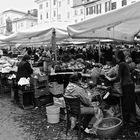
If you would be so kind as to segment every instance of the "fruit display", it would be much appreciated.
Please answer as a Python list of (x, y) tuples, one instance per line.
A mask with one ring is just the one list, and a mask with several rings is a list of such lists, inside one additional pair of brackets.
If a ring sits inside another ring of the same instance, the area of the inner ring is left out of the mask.
[(83, 63), (75, 61), (72, 61), (68, 63), (62, 63), (55, 66), (55, 72), (68, 72), (71, 71), (69, 72), (78, 71), (82, 71), (85, 67), (85, 65)]
[(1, 56), (0, 63), (0, 71), (3, 73), (8, 73), (12, 71), (15, 71), (16, 73), (17, 69), (17, 65), (16, 65), (18, 61), (16, 60), (18, 59), (12, 59), (8, 57), (3, 56), (2, 58)]

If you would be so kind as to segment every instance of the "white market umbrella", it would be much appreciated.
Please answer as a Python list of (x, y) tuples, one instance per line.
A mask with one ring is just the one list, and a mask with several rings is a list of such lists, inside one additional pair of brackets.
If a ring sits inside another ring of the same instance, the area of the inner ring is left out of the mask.
[(37, 25), (25, 30), (21, 31), (18, 32), (11, 35), (7, 37), (3, 37), (1, 38), (0, 36), (0, 40), (2, 41), (9, 42), (14, 42), (18, 43), (23, 42), (21, 43), (26, 42), (24, 43), (31, 42), (29, 43), (34, 42), (43, 42), (50, 41), (52, 37), (54, 31), (55, 31), (56, 39), (57, 40), (59, 40), (64, 39), (69, 37), (68, 32), (67, 34), (67, 30), (68, 22), (54, 22), (52, 23), (45, 23)]
[[(52, 43), (52, 47), (54, 50), (56, 55), (56, 41), (64, 39), (69, 37), (67, 30), (68, 22), (54, 22), (52, 23), (46, 23), (40, 24), (26, 30), (21, 31), (4, 38), (0, 38), (0, 40), (6, 42), (23, 43), (31, 43), (46, 42), (51, 41)], [(55, 54), (55, 59), (57, 59), (57, 57)]]
[(88, 20), (83, 21), (83, 22), (71, 25), (69, 25), (67, 29), (68, 29), (69, 35), (73, 38), (89, 38), (108, 39), (113, 39), (123, 41), (127, 41), (131, 42), (134, 41), (134, 37), (139, 33), (140, 29), (140, 1), (139, 1), (127, 6), (104, 14)]

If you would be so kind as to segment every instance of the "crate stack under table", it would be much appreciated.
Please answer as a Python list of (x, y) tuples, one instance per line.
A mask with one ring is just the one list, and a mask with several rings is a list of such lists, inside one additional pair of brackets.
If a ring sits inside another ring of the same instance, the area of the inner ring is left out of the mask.
[(42, 80), (40, 79), (32, 79), (32, 80), (34, 87), (34, 98), (35, 106), (38, 107), (45, 105), (49, 105), (53, 104), (53, 99), (52, 95), (49, 91), (48, 83), (48, 79), (46, 78), (42, 78)]
[(19, 86), (18, 91), (18, 103), (19, 107), (24, 108), (22, 109), (27, 109), (35, 107), (34, 106), (34, 99), (33, 101), (34, 95), (34, 90), (33, 86)]

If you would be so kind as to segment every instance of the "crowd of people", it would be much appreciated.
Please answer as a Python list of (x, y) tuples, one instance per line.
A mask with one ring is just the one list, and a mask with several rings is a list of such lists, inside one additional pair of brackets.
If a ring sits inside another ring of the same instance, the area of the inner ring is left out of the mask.
[[(111, 67), (109, 71), (111, 72), (104, 73), (104, 78), (113, 83), (119, 83), (119, 87), (121, 91), (122, 99), (122, 101), (123, 121), (131, 125), (135, 125), (137, 123), (136, 112), (135, 102), (136, 98), (135, 93), (135, 85), (134, 80), (132, 76), (132, 74), (136, 67), (140, 62), (139, 48), (134, 46), (130, 48), (128, 45), (124, 45), (124, 47), (114, 49), (112, 44), (106, 45), (106, 44), (101, 46), (100, 51), (97, 46), (86, 46), (78, 47), (74, 46), (70, 47), (58, 47), (58, 61), (68, 62), (72, 60), (70, 59), (75, 59), (80, 58), (84, 61), (92, 60), (96, 63), (102, 63), (102, 65), (110, 65)], [(96, 106), (92, 105), (92, 100), (88, 98), (86, 89), (82, 86), (81, 85), (81, 78), (82, 78), (81, 74), (77, 73), (75, 74), (70, 76), (70, 78), (65, 90), (64, 96), (79, 97), (80, 97), (81, 103), (81, 113), (86, 114), (91, 116), (90, 119), (85, 119), (89, 121), (88, 122), (86, 121), (85, 129), (87, 133), (88, 132), (92, 129), (93, 131), (93, 123), (97, 125), (101, 121), (95, 122), (101, 118), (102, 120), (103, 115), (101, 109)], [(45, 51), (43, 47), (35, 49), (27, 48), (26, 48), (23, 54), (23, 58), (21, 60), (18, 65), (17, 76), (16, 78), (18, 82), (21, 77), (30, 77), (33, 72), (33, 69), (31, 64), (30, 63), (31, 58), (33, 58), (34, 63), (38, 62), (39, 66), (43, 66), (43, 61), (44, 61), (43, 57), (46, 56), (50, 58), (51, 59), (53, 58), (53, 54), (52, 50), (46, 50)], [(75, 124), (74, 123), (71, 127), (72, 130), (75, 126)], [(76, 117), (73, 117), (72, 120), (76, 121)], [(95, 80), (93, 76), (90, 80)], [(98, 85), (94, 82), (94, 86)], [(113, 74), (109, 74), (112, 72), (113, 70)]]
[[(108, 75), (111, 73), (105, 73), (104, 75), (106, 79), (115, 84), (115, 83), (119, 83), (118, 89), (116, 89), (121, 91), (114, 91), (119, 93), (122, 97), (122, 112), (124, 124), (135, 125), (140, 120), (137, 120), (136, 115), (136, 99), (135, 86), (135, 82), (133, 78), (133, 73), (136, 67), (136, 65), (140, 63), (139, 47), (129, 48), (126, 44), (125, 48), (120, 48), (114, 51), (111, 45), (106, 47), (105, 47), (104, 46), (101, 50), (101, 63), (103, 64), (112, 65), (112, 67), (110, 71), (115, 69), (115, 71), (112, 75)], [(92, 126), (89, 124), (95, 124), (93, 123), (93, 119), (95, 121), (97, 113), (94, 109), (96, 109), (92, 106), (92, 102), (88, 99), (87, 92), (80, 84), (80, 81), (81, 77), (75, 74), (70, 77), (70, 82), (66, 88), (65, 95), (66, 96), (76, 97), (80, 97), (82, 105), (81, 108), (81, 112), (87, 114), (92, 114), (93, 116), (89, 121), (87, 124), (87, 128), (84, 130), (89, 133), (91, 128), (92, 128), (93, 131), (93, 125)], [(77, 49), (78, 55), (74, 57), (85, 55), (83, 56), (85, 57), (80, 57), (88, 60), (87, 56), (90, 57), (96, 61), (94, 62), (97, 62), (94, 56), (94, 52), (95, 54), (98, 48), (91, 50), (88, 47), (87, 51), (85, 47), (81, 49)], [(68, 50), (67, 54), (72, 54), (73, 56), (76, 52), (73, 47), (71, 51), (69, 47), (66, 51), (62, 51), (62, 47), (60, 53), (64, 52), (63, 53), (65, 54)], [(91, 55), (88, 53), (89, 49), (91, 54)], [(109, 64), (107, 63), (110, 62)], [(100, 117), (102, 116), (97, 116)]]
[[(109, 73), (105, 73), (105, 78), (111, 82), (115, 82), (114, 83), (119, 80), (119, 88), (121, 88), (121, 93), (118, 94), (122, 94), (122, 112), (124, 124), (135, 125), (136, 125), (137, 121), (138, 121), (136, 117), (136, 109), (135, 105), (136, 101), (135, 87), (135, 83), (134, 82), (131, 74), (132, 74), (129, 66), (125, 59), (125, 55), (123, 51), (119, 51), (115, 54), (116, 63), (115, 68), (116, 67), (115, 76), (113, 72), (113, 76), (109, 75)], [(80, 97), (82, 105), (81, 108), (81, 112), (87, 114), (93, 114), (93, 117), (89, 121), (87, 124), (87, 128), (85, 128), (86, 132), (90, 132), (91, 127), (92, 129), (93, 131), (93, 125), (91, 126), (90, 124), (95, 124), (92, 122), (96, 120), (97, 111), (96, 113), (95, 109), (95, 105), (93, 108), (92, 104), (92, 100), (91, 102), (88, 97), (87, 92), (80, 84), (80, 81), (81, 77), (75, 74), (70, 77), (70, 82), (67, 87), (65, 92), (65, 96), (78, 97)], [(101, 113), (98, 117), (100, 117)], [(116, 66), (117, 65), (117, 68)]]

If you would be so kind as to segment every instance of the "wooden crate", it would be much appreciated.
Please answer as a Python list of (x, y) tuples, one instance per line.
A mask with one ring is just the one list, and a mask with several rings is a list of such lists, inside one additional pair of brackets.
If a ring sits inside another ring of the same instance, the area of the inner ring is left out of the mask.
[(34, 106), (33, 98), (34, 90), (30, 90), (26, 91), (18, 90), (18, 95), (19, 107), (20, 107), (24, 109), (33, 108)]

